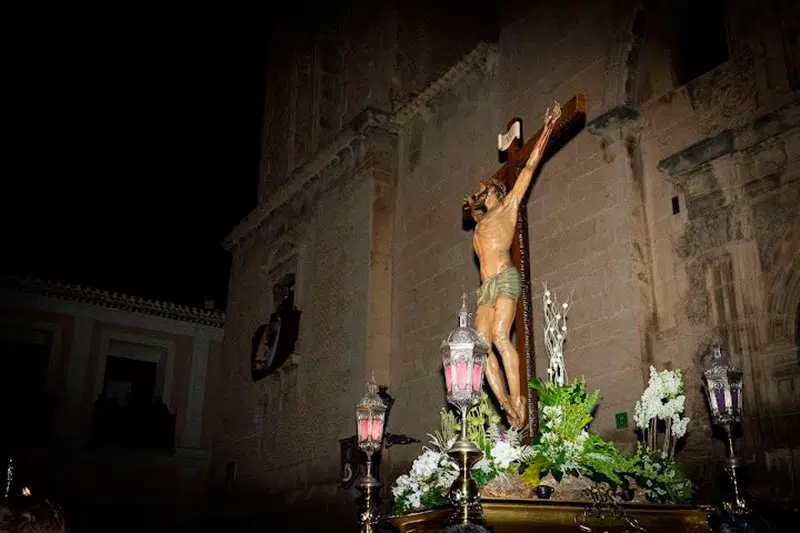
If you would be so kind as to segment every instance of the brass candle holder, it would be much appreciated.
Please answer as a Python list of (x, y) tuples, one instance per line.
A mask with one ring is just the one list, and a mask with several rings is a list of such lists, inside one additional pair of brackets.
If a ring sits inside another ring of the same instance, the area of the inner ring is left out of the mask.
[(482, 458), (483, 454), (479, 448), (471, 441), (466, 438), (464, 434), (466, 425), (465, 422), (462, 426), (462, 433), (447, 453), (457, 464), (459, 469), (459, 475), (451, 486), (449, 493), (449, 500), (454, 509), (448, 523), (468, 523), (479, 524), (483, 523), (482, 510), (478, 485), (471, 475), (471, 470), (474, 464)]
[(447, 453), (458, 464), (459, 474), (453, 483), (449, 493), (449, 500), (455, 509), (448, 523), (468, 523), (479, 524), (483, 523), (479, 489), (471, 474), (472, 467), (484, 455), (477, 445), (467, 438), (467, 413), (470, 408), (478, 404), (480, 400), (488, 351), (488, 347), (468, 324), (469, 316), (466, 306), (466, 295), (462, 295), (462, 308), (459, 313), (459, 327), (452, 331), (443, 341), (440, 348), (445, 376), (448, 402), (457, 407), (461, 414), (461, 433)]
[(357, 485), (358, 490), (361, 492), (360, 501), (359, 520), (361, 533), (373, 533), (380, 520), (379, 503), (379, 490), (382, 485), (378, 480), (371, 475), (371, 454), (369, 454), (367, 461), (367, 472)]

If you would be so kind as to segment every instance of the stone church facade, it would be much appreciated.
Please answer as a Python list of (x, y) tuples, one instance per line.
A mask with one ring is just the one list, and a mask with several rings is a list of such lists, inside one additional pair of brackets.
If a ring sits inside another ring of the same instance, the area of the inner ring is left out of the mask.
[[(574, 303), (565, 358), (569, 377), (583, 376), (602, 393), (593, 429), (625, 446), (636, 441), (632, 428), (616, 429), (614, 414), (631, 411), (647, 382), (649, 365), (684, 369), (690, 435), (679, 455), (702, 488), (710, 486), (723, 443), (714, 440), (700, 386), (701, 361), (712, 340), (719, 339), (745, 372), (744, 455), (756, 458), (756, 472), (773, 480), (761, 493), (777, 498), (800, 492), (800, 368), (797, 343), (800, 294), (800, 33), (797, 2), (725, 3), (699, 14), (703, 26), (692, 29), (688, 2), (595, 2), (567, 0), (502, 11), (495, 26), (491, 12), (467, 12), (439, 7), (352, 8), (303, 34), (281, 36), (281, 56), (270, 63), (259, 204), (225, 240), (233, 258), (224, 348), (208, 368), (218, 376), (213, 396), (218, 417), (213, 449), (216, 477), (223, 480), (225, 465), (237, 465), (232, 491), (277, 500), (286, 512), (311, 507), (351, 521), (350, 491), (339, 487), (339, 440), (355, 433), (354, 411), (371, 371), (395, 399), (387, 430), (421, 438), (438, 426), (439, 408), (445, 405), (438, 345), (455, 324), (462, 291), (473, 297), (480, 279), (461, 217), (462, 198), (499, 166), (495, 140), (511, 117), (523, 117), (528, 135), (538, 129), (546, 106), (583, 92), (588, 98), (587, 127), (545, 163), (528, 199), (533, 301), (544, 283)], [(255, 384), (250, 379), (251, 336), (276, 307), (272, 288), (289, 274), (295, 282), (295, 303), (303, 312), (296, 352), (280, 370)], [(419, 447), (398, 445), (384, 452), (382, 474), (386, 482), (408, 465)], [(536, 341), (536, 368), (541, 375), (546, 365), (540, 338)], [(535, 333), (541, 330), (541, 313), (534, 307)]]

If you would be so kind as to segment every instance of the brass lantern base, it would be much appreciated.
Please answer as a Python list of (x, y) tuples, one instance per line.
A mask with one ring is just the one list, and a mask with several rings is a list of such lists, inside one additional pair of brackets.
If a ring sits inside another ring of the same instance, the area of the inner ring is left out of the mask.
[(482, 458), (483, 453), (473, 442), (465, 438), (462, 434), (454, 443), (447, 454), (457, 462), (459, 469), (459, 475), (450, 488), (449, 499), (455, 510), (448, 521), (449, 524), (483, 524), (483, 514), (480, 502), (480, 493), (476, 482), (471, 475), (471, 470), (474, 464)]
[(374, 533), (375, 527), (380, 522), (379, 503), (379, 490), (382, 484), (368, 473), (356, 486), (361, 493), (359, 515), (360, 533)]

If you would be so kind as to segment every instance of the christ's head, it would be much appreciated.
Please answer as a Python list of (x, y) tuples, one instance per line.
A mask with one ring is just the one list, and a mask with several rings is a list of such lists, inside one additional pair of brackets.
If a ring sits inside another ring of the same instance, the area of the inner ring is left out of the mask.
[(501, 203), (506, 195), (506, 188), (503, 183), (493, 178), (481, 182), (478, 189), (468, 200), (473, 218), (478, 220), (482, 214), (489, 211)]

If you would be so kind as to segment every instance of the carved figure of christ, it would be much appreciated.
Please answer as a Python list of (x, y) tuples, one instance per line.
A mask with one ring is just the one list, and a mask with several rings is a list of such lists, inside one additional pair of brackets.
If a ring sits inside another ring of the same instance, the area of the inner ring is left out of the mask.
[[(534, 174), (555, 131), (564, 130), (564, 126), (585, 115), (585, 97), (578, 95), (566, 104), (564, 114), (557, 104), (546, 112), (543, 128), (530, 142), (520, 147), (522, 134), (520, 120), (512, 121), (508, 133), (499, 139), (499, 150), (508, 150), (508, 162), (489, 179), (481, 182), (478, 191), (466, 199), (470, 213), (476, 223), (473, 239), (473, 246), (480, 263), (481, 287), (479, 291), (474, 326), (488, 346), (494, 345), (502, 361), (503, 372), (494, 353), (490, 351), (486, 375), (491, 388), (513, 428), (523, 428), (530, 418), (534, 432), (538, 425), (538, 418), (535, 407), (528, 401), (527, 380), (534, 374), (532, 353), (533, 335), (527, 245), (527, 219), (525, 199)], [(517, 347), (510, 340), (511, 327), (516, 323)]]

